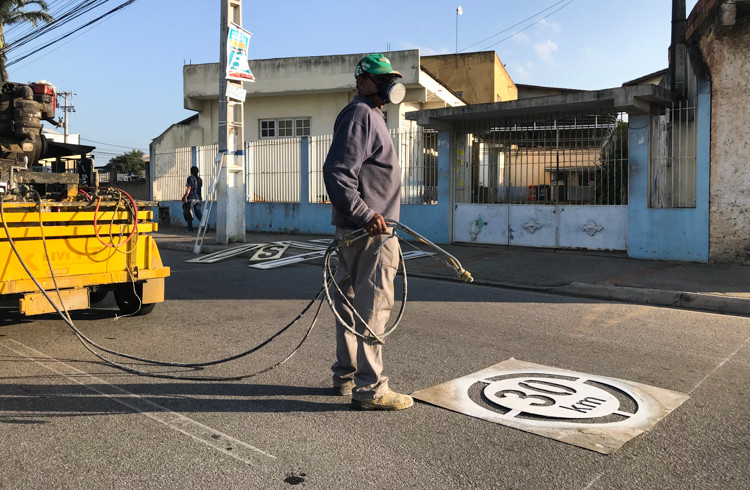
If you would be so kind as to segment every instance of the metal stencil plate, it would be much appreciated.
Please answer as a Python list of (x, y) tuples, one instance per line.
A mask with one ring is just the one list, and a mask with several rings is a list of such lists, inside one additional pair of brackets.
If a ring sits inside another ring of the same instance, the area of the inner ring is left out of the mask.
[(437, 406), (609, 455), (623, 446), (626, 442), (649, 429), (690, 397), (686, 394), (623, 380), (582, 373), (524, 362), (512, 358), (475, 373), (413, 393), (415, 398)]

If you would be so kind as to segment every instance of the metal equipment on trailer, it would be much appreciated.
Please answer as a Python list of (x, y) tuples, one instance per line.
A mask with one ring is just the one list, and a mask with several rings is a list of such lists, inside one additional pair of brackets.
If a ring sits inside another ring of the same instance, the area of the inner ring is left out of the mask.
[(148, 233), (156, 231), (152, 209), (156, 203), (133, 200), (128, 194), (117, 189), (100, 187), (90, 154), (94, 147), (47, 141), (41, 131), (41, 119), (54, 123), (55, 89), (45, 81), (29, 85), (6, 82), (0, 85), (0, 301), (19, 299), (19, 310), (26, 316), (54, 312), (53, 300), (60, 310), (84, 309), (104, 298), (111, 290), (122, 314), (147, 314), (164, 298), (164, 281), (170, 272), (162, 263), (155, 241)]

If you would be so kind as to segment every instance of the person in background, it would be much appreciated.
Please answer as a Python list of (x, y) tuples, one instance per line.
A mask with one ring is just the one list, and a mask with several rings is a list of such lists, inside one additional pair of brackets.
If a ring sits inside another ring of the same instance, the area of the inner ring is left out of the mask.
[[(400, 211), (401, 172), (396, 152), (381, 110), (386, 102), (399, 103), (405, 92), (404, 86), (396, 81), (402, 76), (381, 53), (363, 57), (355, 67), (357, 95), (338, 115), (334, 125), (333, 141), (323, 167), (325, 185), (332, 204), (332, 224), (336, 226), (335, 236), (337, 240), (362, 227), (369, 235), (346, 245), (339, 241), (338, 266), (335, 278), (346, 297), (375, 335), (383, 334), (394, 302), (394, 280), (400, 260), (399, 240), (389, 235), (392, 231), (385, 219), (398, 220)], [(402, 410), (413, 405), (413, 397), (390, 390), (387, 377), (383, 375), (382, 345), (371, 338), (363, 339), (353, 334), (336, 321), (336, 361), (332, 366), (334, 395), (352, 395), (351, 407), (357, 410)], [(369, 335), (362, 322), (357, 320), (349, 306), (336, 293), (333, 304), (341, 317), (363, 335)]]
[(202, 218), (202, 180), (199, 174), (199, 168), (196, 166), (192, 166), (190, 170), (191, 175), (187, 179), (185, 193), (183, 197), (183, 203), (189, 203), (191, 213), (185, 213), (185, 218), (187, 222), (187, 231), (192, 234), (193, 230), (193, 215), (198, 219), (199, 225)]

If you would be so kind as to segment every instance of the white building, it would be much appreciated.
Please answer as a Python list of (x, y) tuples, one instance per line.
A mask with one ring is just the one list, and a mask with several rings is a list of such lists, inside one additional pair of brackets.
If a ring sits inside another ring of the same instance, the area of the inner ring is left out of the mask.
[[(344, 55), (250, 60), (249, 64), (257, 82), (244, 82), (243, 87), (247, 92), (244, 108), (244, 141), (272, 138), (327, 135), (333, 133), (333, 124), (338, 113), (356, 94), (354, 72), (355, 65), (367, 53)], [(152, 155), (171, 149), (214, 144), (218, 141), (218, 99), (220, 68), (218, 63), (183, 66), (184, 108), (198, 112), (195, 116), (174, 124), (152, 142)], [(461, 99), (420, 67), (420, 55), (418, 49), (385, 53), (394, 68), (403, 74), (402, 82), (408, 87), (406, 97), (401, 104), (389, 104), (384, 108), (389, 129), (411, 129), (414, 123), (404, 118), (404, 112), (466, 105)]]

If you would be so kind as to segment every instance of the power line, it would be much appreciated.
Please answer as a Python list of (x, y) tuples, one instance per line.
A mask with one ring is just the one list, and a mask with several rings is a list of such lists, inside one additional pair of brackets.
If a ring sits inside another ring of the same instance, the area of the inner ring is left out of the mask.
[(531, 19), (560, 4), (565, 2), (567, 0), (559, 0), (559, 1), (540, 11), (528, 17), (509, 27), (498, 32), (487, 38), (477, 42), (460, 50), (459, 52), (463, 52), (475, 46), (485, 42), (522, 24)]
[[(464, 52), (468, 49), (495, 37), (516, 27), (562, 3), (565, 3), (559, 8), (537, 20), (520, 30), (482, 49), (481, 51), (487, 50), (501, 43), (530, 28), (536, 24), (547, 18), (571, 4), (574, 0), (560, 0), (544, 9), (509, 27), (500, 31), (489, 37), (483, 40), (466, 47), (458, 51), (460, 53)], [(453, 58), (447, 59), (450, 56), (446, 55), (446, 61), (443, 63), (432, 68), (433, 70), (437, 70), (449, 64), (453, 63)]]
[(7, 43), (5, 47), (5, 54), (36, 39), (41, 36), (57, 29), (109, 1), (110, 0), (84, 0), (71, 9), (53, 17), (53, 20), (39, 27), (33, 26), (33, 24), (27, 24), (27, 29), (19, 38), (12, 42)]
[(484, 48), (484, 50), (491, 48), (499, 44), (532, 27), (536, 24), (547, 18), (571, 4), (574, 0), (568, 0), (564, 5), (545, 16), (536, 21), (524, 28), (500, 40), (495, 43)]
[[(116, 13), (135, 2), (137, 0), (128, 0), (105, 13), (82, 25), (77, 27), (66, 33), (61, 35), (44, 45), (33, 49), (25, 54), (7, 63), (6, 66), (10, 66), (19, 62), (29, 57), (40, 53), (46, 48), (55, 44), (87, 27), (99, 22)], [(47, 30), (48, 32), (93, 9), (102, 5), (111, 0), (85, 0), (65, 15), (65, 20), (60, 23), (55, 25)], [(16, 47), (25, 44), (33, 39), (37, 39), (39, 35), (37, 29), (35, 31), (8, 45), (5, 50), (6, 53)], [(43, 26), (42, 30), (42, 34), (46, 33)]]
[(146, 151), (142, 148), (139, 148), (131, 146), (117, 145), (93, 140), (84, 138), (81, 138), (81, 140), (113, 147), (132, 149), (138, 149), (144, 151)]

